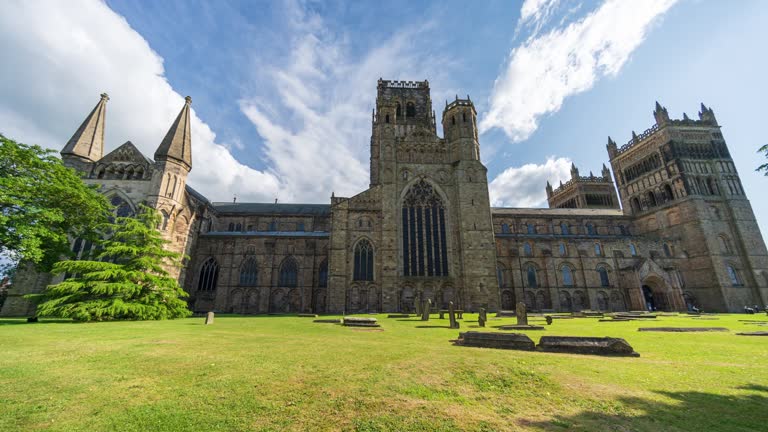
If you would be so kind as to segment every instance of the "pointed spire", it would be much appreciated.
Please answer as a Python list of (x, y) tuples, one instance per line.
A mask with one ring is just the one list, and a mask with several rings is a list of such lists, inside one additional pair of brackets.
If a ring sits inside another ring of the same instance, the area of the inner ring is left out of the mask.
[(690, 120), (688, 116), (687, 117), (687, 113), (683, 113), (683, 120), (686, 121)]
[(107, 93), (102, 93), (100, 100), (78, 129), (67, 143), (61, 152), (62, 156), (67, 155), (72, 155), (87, 159), (91, 161), (98, 161), (103, 157), (106, 104), (109, 99)]
[(155, 153), (154, 157), (156, 161), (173, 159), (186, 165), (188, 170), (191, 170), (192, 163), (191, 150), (190, 108), (191, 102), (191, 97), (187, 96), (185, 99), (185, 104)]
[(661, 105), (660, 105), (658, 101), (656, 101), (655, 104), (655, 110), (657, 111), (661, 111), (663, 109)]
[(703, 113), (707, 111), (707, 108), (703, 102), (702, 102), (700, 106), (702, 114)]
[(575, 163), (572, 162), (571, 173), (571, 178), (574, 179), (578, 179), (579, 175), (579, 171), (577, 167), (576, 168)]

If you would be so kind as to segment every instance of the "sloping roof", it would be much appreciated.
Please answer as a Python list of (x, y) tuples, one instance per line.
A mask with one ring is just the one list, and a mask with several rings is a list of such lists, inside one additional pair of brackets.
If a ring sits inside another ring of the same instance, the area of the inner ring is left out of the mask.
[(191, 99), (188, 95), (185, 99), (185, 104), (156, 151), (154, 156), (155, 160), (165, 160), (169, 158), (179, 161), (187, 165), (190, 170), (192, 165), (191, 148), (190, 109)]
[(62, 155), (69, 154), (76, 155), (88, 159), (92, 161), (96, 161), (102, 158), (104, 145), (104, 133), (106, 109), (106, 103), (109, 99), (107, 94), (103, 93), (100, 100), (67, 143), (61, 152)]
[(329, 204), (309, 204), (255, 203), (228, 203), (216, 202), (212, 204), (216, 211), (222, 214), (244, 214), (248, 213), (253, 214), (299, 215), (328, 216), (331, 212)]
[(522, 215), (542, 217), (553, 216), (557, 216), (576, 217), (580, 216), (589, 217), (595, 217), (606, 216), (611, 217), (624, 216), (623, 211), (619, 209), (590, 209), (568, 208), (511, 208), (493, 207), (491, 210), (492, 215)]
[(188, 185), (184, 185), (187, 192), (188, 193), (194, 198), (200, 201), (205, 204), (210, 205), (212, 205), (208, 199), (200, 193)]

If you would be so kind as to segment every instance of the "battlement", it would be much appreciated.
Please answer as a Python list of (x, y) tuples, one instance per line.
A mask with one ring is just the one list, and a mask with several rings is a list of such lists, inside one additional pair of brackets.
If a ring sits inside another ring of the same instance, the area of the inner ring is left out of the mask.
[(384, 80), (380, 78), (378, 81), (377, 89), (381, 90), (386, 88), (397, 89), (429, 89), (429, 80), (420, 81), (400, 80)]
[(564, 183), (562, 183), (555, 189), (553, 191), (552, 195), (555, 196), (560, 193), (564, 192), (568, 189), (573, 185), (577, 183), (596, 183), (612, 184), (612, 179), (598, 176), (591, 175), (589, 176), (580, 176), (574, 179), (571, 179)]

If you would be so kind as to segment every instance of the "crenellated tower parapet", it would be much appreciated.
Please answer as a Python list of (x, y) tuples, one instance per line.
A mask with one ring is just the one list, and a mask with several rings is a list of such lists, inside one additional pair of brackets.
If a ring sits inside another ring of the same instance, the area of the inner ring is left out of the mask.
[(582, 208), (619, 209), (619, 202), (614, 184), (610, 174), (610, 170), (603, 164), (601, 176), (595, 176), (592, 172), (587, 176), (580, 176), (578, 168), (572, 163), (571, 174), (571, 179), (564, 183), (561, 181), (558, 187), (554, 189), (548, 181), (546, 188), (549, 208)]

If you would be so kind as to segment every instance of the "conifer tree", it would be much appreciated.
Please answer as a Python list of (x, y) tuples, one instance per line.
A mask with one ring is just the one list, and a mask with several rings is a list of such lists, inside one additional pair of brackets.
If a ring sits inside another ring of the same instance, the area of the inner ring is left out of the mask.
[[(764, 175), (768, 177), (768, 163), (764, 163), (757, 168), (756, 171), (764, 171)], [(768, 158), (768, 144), (766, 144), (759, 148), (758, 151), (760, 153), (765, 153), (766, 158)]]
[(56, 263), (53, 268), (54, 273), (68, 275), (64, 281), (47, 287), (43, 293), (26, 296), (38, 302), (37, 311), (40, 316), (71, 318), (76, 321), (135, 320), (148, 320), (171, 319), (189, 316), (190, 312), (183, 298), (187, 296), (175, 278), (169, 276), (164, 267), (169, 265), (180, 266), (181, 254), (165, 250), (163, 246), (166, 242), (156, 229), (161, 219), (157, 211), (142, 205), (139, 214), (134, 217), (118, 217), (113, 224), (105, 224), (104, 230), (106, 239), (100, 241), (94, 260), (69, 260)]

